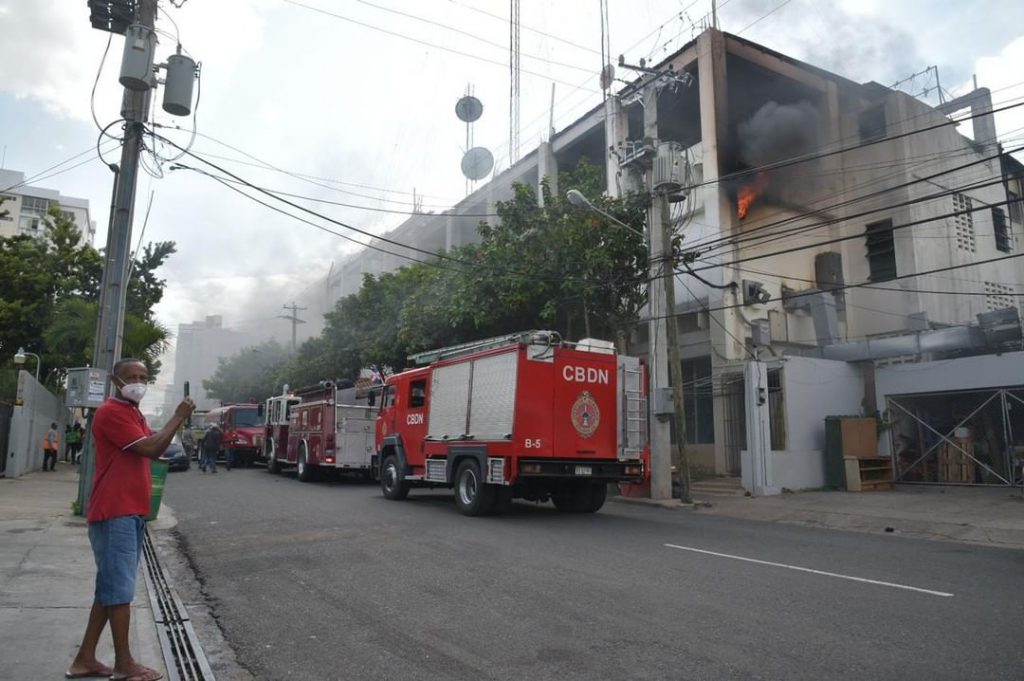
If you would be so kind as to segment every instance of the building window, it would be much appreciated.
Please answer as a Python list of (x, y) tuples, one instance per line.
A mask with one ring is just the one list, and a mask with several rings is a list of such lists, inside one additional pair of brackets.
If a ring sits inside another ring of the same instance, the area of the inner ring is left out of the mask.
[(24, 196), (22, 200), (22, 205), (21, 210), (22, 214), (34, 214), (42, 216), (47, 214), (49, 207), (49, 200), (44, 198)]
[(22, 233), (34, 235), (38, 233), (41, 222), (40, 218), (29, 215), (21, 215), (19, 219), (19, 229)]
[(713, 394), (711, 375), (711, 356), (707, 356), (682, 361), (683, 389), (687, 444), (714, 444), (714, 435)]
[(884, 104), (880, 104), (860, 113), (858, 122), (860, 138), (861, 142), (869, 142), (881, 140), (886, 137), (886, 120)]
[(1008, 203), (1010, 219), (1012, 222), (1020, 224), (1020, 223), (1024, 222), (1024, 206), (1022, 206), (1022, 197), (1013, 191), (1008, 191)]
[(973, 221), (972, 202), (971, 198), (962, 194), (954, 194), (952, 198), (953, 204), (956, 242), (959, 249), (972, 253), (976, 253), (976, 241)]
[(1012, 249), (1011, 238), (1005, 212), (1000, 207), (992, 207), (992, 214), (993, 226), (996, 250), (1009, 253)]
[(892, 220), (887, 219), (882, 221), (871, 223), (866, 226), (866, 255), (870, 268), (869, 280), (873, 282), (887, 281), (896, 278), (897, 273)]
[(986, 312), (991, 312), (996, 310), (1014, 307), (1014, 287), (996, 282), (984, 282)]

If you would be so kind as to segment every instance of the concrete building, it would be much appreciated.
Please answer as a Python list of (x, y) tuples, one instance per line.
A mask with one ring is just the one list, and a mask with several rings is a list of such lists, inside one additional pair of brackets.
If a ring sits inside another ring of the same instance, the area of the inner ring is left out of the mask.
[(218, 367), (218, 360), (235, 354), (251, 341), (245, 334), (224, 327), (222, 317), (218, 315), (211, 315), (200, 321), (179, 325), (176, 338), (174, 379), (173, 386), (165, 396), (164, 412), (171, 413), (184, 394), (185, 381), (189, 382), (190, 394), (199, 410), (207, 410), (220, 406), (220, 402), (207, 396), (202, 381), (212, 376)]
[(18, 235), (27, 235), (36, 236), (44, 234), (43, 221), (51, 205), (57, 205), (66, 216), (73, 218), (82, 233), (82, 244), (93, 244), (97, 225), (90, 215), (89, 200), (62, 195), (59, 191), (25, 184), (25, 176), (23, 172), (0, 169), (0, 195), (4, 200), (0, 211), (6, 211), (7, 215), (0, 218), (0, 237), (8, 237)]
[[(657, 143), (674, 142), (668, 153), (687, 170), (683, 201), (673, 205), (673, 223), (692, 259), (692, 273), (677, 262), (675, 323), (679, 330), (685, 387), (688, 451), (692, 466), (707, 472), (739, 476), (745, 440), (743, 365), (756, 355), (769, 362), (768, 389), (771, 412), (771, 451), (786, 455), (794, 471), (817, 463), (824, 445), (822, 415), (811, 409), (796, 434), (786, 395), (814, 374), (813, 363), (794, 364), (787, 377), (786, 357), (850, 361), (863, 388), (829, 405), (871, 414), (879, 407), (869, 385), (875, 364), (934, 359), (981, 351), (980, 347), (904, 345), (902, 354), (871, 354), (855, 343), (890, 337), (919, 338), (922, 332), (977, 325), (978, 314), (1020, 306), (1024, 289), (1024, 259), (1011, 257), (1024, 247), (1024, 166), (1001, 150), (996, 137), (991, 94), (983, 88), (937, 108), (877, 83), (859, 83), (710, 28), (656, 67), (674, 72), (678, 86), (663, 88), (657, 101)], [(492, 214), (495, 201), (512, 197), (512, 182), (536, 184), (585, 158), (606, 168), (608, 194), (616, 195), (645, 187), (642, 172), (652, 173), (653, 148), (638, 90), (626, 87), (443, 215), (414, 216), (387, 237), (428, 251), (475, 240), (478, 216)], [(357, 291), (363, 272), (377, 273), (402, 266), (402, 259), (367, 251), (344, 261), (334, 275), (339, 296)], [(631, 351), (644, 356), (648, 349), (643, 319), (631, 339)], [(793, 399), (790, 406), (810, 409), (805, 400)]]

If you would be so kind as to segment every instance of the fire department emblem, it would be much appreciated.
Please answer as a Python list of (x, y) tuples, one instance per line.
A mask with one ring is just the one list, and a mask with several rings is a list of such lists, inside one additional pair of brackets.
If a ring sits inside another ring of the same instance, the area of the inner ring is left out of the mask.
[(571, 411), (571, 419), (574, 426), (581, 437), (590, 437), (597, 429), (600, 423), (600, 411), (596, 402), (588, 391), (582, 391), (576, 400)]

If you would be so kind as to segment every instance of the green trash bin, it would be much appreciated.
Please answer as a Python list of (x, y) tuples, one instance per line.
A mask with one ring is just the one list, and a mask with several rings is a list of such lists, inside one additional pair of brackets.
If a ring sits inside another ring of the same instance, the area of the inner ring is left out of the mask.
[(144, 519), (150, 521), (155, 520), (159, 512), (168, 471), (168, 463), (156, 460), (151, 460), (151, 476), (152, 480), (151, 493), (150, 514)]

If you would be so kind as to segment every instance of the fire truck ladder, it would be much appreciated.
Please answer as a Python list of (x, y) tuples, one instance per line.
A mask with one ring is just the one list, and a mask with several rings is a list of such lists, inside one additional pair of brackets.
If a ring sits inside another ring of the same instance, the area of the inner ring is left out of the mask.
[(622, 425), (620, 459), (637, 459), (641, 457), (644, 446), (647, 440), (647, 428), (646, 399), (643, 393), (643, 371), (639, 364), (632, 366), (622, 363), (619, 368), (620, 374), (620, 383), (623, 387), (622, 394)]
[(448, 359), (486, 350), (524, 343), (532, 345), (543, 345), (547, 347), (558, 345), (562, 340), (558, 332), (550, 331), (531, 330), (509, 335), (503, 335), (409, 355), (407, 358), (416, 365), (421, 366), (445, 359)]

